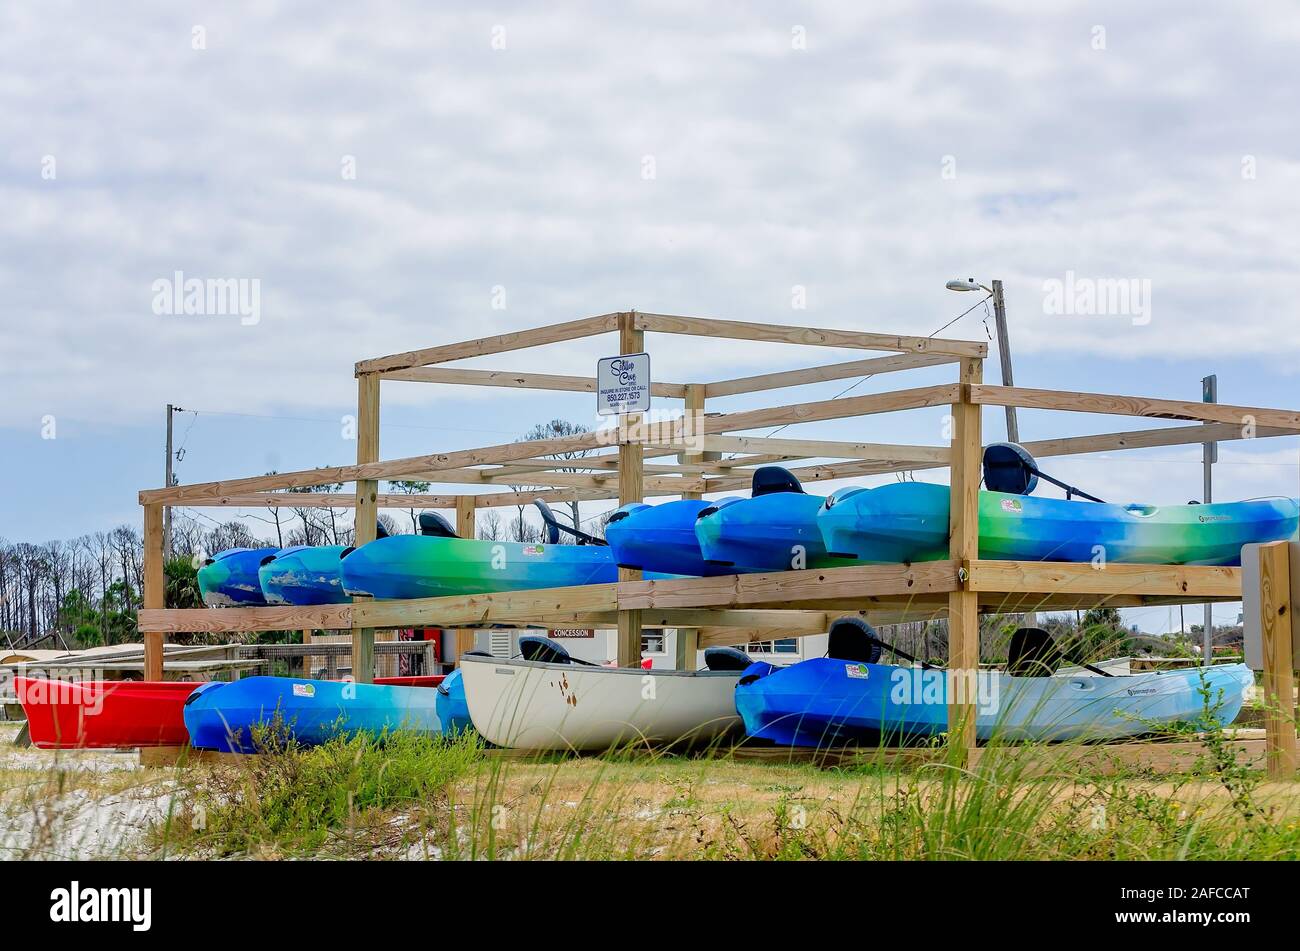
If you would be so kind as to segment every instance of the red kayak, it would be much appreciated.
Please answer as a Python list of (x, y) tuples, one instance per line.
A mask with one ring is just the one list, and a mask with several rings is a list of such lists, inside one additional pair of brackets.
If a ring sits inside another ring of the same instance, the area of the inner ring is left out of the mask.
[[(27, 716), (32, 745), (42, 749), (150, 747), (189, 745), (189, 735), (183, 722), (183, 709), (187, 699), (201, 682), (84, 681), (75, 683), (41, 678), (16, 677), (15, 682), (19, 700)], [(442, 675), (375, 678), (375, 684), (435, 688), (443, 679)]]
[(17, 677), (15, 681), (18, 698), (27, 716), (31, 743), (40, 749), (109, 748), (186, 745), (189, 741), (182, 714), (185, 701), (200, 684), (192, 682), (88, 681), (75, 683), (49, 679)]

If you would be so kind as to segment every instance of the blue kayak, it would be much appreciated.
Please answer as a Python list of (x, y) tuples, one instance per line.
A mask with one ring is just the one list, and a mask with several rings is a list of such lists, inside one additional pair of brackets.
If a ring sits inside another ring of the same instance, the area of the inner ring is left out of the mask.
[(263, 563), (275, 557), (280, 550), (276, 548), (234, 548), (219, 553), (204, 562), (197, 572), (197, 579), (204, 603), (210, 607), (247, 606), (262, 606), (268, 604), (261, 587), (258, 571)]
[(680, 500), (656, 505), (632, 503), (615, 510), (605, 529), (605, 536), (617, 565), (621, 567), (696, 576), (710, 576), (735, 573), (736, 568), (705, 561), (695, 528), (700, 511), (734, 500), (711, 502), (700, 500)]
[[(1043, 741), (1116, 739), (1153, 732), (1161, 726), (1206, 719), (1201, 674), (1212, 696), (1222, 698), (1211, 719), (1222, 726), (1234, 721), (1255, 678), (1243, 664), (1221, 666), (1102, 676), (1075, 667), (1046, 677), (1011, 676), (999, 671), (979, 670), (975, 680), (978, 738)], [(736, 706), (749, 735), (782, 745), (816, 747), (851, 744), (874, 745), (935, 736), (948, 731), (948, 671), (826, 658), (811, 659), (783, 668), (756, 662), (742, 676), (736, 690)]]
[(461, 670), (457, 668), (443, 680), (436, 689), (436, 710), (440, 723), (442, 733), (450, 737), (474, 729), (469, 713)]
[(346, 546), (298, 546), (281, 549), (275, 557), (262, 563), (258, 571), (260, 585), (268, 604), (313, 605), (350, 602), (350, 597), (343, 591), (340, 558)]
[(780, 493), (722, 503), (704, 510), (696, 523), (696, 533), (702, 554), (707, 561), (731, 573), (743, 571), (778, 571), (853, 565), (853, 560), (829, 556), (818, 527), (817, 516), (824, 500), (821, 496)]
[(188, 697), (183, 714), (192, 747), (240, 753), (258, 752), (252, 737), (253, 726), (280, 720), (288, 737), (303, 745), (317, 745), (339, 736), (359, 732), (380, 734), (386, 731), (409, 730), (432, 735), (442, 731), (435, 708), (437, 691), (422, 687), (391, 686), (276, 677), (256, 676), (228, 683), (214, 682), (201, 685)]

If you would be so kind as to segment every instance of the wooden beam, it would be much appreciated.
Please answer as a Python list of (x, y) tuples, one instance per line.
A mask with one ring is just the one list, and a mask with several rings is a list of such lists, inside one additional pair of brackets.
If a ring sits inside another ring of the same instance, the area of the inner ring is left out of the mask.
[(492, 336), (459, 343), (412, 351), (359, 362), (356, 366), (356, 374), (380, 373), (517, 350), (587, 337), (616, 329), (618, 314), (605, 314), (531, 329)]
[[(961, 369), (961, 398), (952, 405), (952, 447), (950, 497), (950, 560), (967, 567), (978, 558), (979, 528), (979, 489), (981, 478), (981, 424), (980, 407), (967, 400), (969, 389), (982, 381), (982, 360), (964, 360)], [(950, 748), (957, 763), (965, 763), (970, 750), (976, 747), (977, 688), (976, 681), (979, 658), (979, 616), (978, 595), (967, 586), (949, 593), (948, 731)]]
[(165, 609), (165, 594), (164, 507), (158, 503), (144, 506), (143, 549), (143, 577), (142, 608), (137, 619), (138, 628), (143, 632), (144, 648), (144, 680), (149, 681), (161, 681), (163, 677), (164, 646), (165, 640), (163, 629), (149, 624), (146, 609)]
[[(644, 448), (641, 444), (623, 443), (620, 439), (618, 472), (619, 506), (643, 501), (645, 496)], [(641, 611), (623, 609), (620, 605), (617, 620), (616, 664), (620, 667), (636, 667), (641, 663), (642, 627)], [(636, 325), (636, 313), (619, 314), (618, 328), (621, 355), (644, 352), (644, 334)], [(624, 414), (619, 417), (620, 428), (625, 432), (641, 423), (640, 414)], [(618, 574), (620, 582), (634, 581), (643, 577), (640, 570), (619, 567)]]
[[(197, 503), (195, 507), (294, 508), (328, 508), (351, 509), (358, 505), (354, 493), (317, 493), (253, 492), (220, 496)], [(421, 508), (450, 509), (455, 507), (457, 495), (411, 494), (394, 493), (390, 494), (376, 494), (374, 503), (377, 508)]]
[(874, 443), (865, 443), (804, 439), (785, 439), (768, 437), (707, 435), (702, 438), (706, 449), (725, 451), (782, 453), (788, 457), (850, 459), (925, 462), (947, 465), (952, 451), (946, 446), (926, 446)]
[(1198, 598), (1237, 599), (1241, 597), (1241, 571), (1240, 567), (1124, 564), (1109, 562), (1100, 568), (1088, 563), (973, 560), (968, 563), (967, 591), (992, 593), (1110, 595), (1134, 594)]
[[(1242, 427), (1234, 424), (1212, 423), (1204, 424), (1071, 437), (1024, 442), (1023, 446), (1035, 456), (1043, 457), (1102, 452), (1120, 450), (1162, 447), (1210, 442), (1237, 440), (1245, 438)], [(1294, 434), (1290, 430), (1271, 427), (1262, 427), (1253, 433), (1252, 439)]]
[[(699, 627), (683, 625), (677, 627), (675, 637), (674, 668), (678, 670), (691, 670), (696, 667), (699, 654)], [(702, 433), (707, 401), (707, 386), (703, 384), (692, 384), (687, 386), (684, 401), (684, 412), (687, 429), (692, 433), (695, 440), (702, 440), (702, 436), (694, 436), (695, 433)], [(679, 454), (678, 461), (684, 465), (698, 465), (704, 462), (705, 447), (701, 446), (700, 450), (686, 451)], [(683, 500), (702, 500), (703, 492), (690, 491), (682, 494)]]
[[(420, 366), (382, 373), (383, 380), (531, 389), (577, 392), (596, 392), (596, 379), (592, 377), (527, 372), (523, 373), (500, 371)], [(651, 383), (652, 396), (682, 399), (685, 394), (685, 385), (672, 383)]]
[(541, 621), (558, 615), (565, 616), (618, 610), (616, 585), (612, 583), (561, 588), (500, 592), (448, 597), (360, 603), (353, 604), (353, 624), (381, 628), (417, 626), (457, 626), (505, 621)]
[(142, 609), (140, 613), (141, 628), (168, 633), (226, 633), (305, 629), (330, 630), (349, 630), (352, 626), (353, 604), (338, 604), (319, 606), (276, 606), (209, 609)]
[(962, 357), (943, 353), (906, 353), (846, 362), (797, 370), (770, 373), (710, 383), (706, 387), (707, 396), (711, 398), (838, 380), (858, 376), (865, 376), (957, 362)]
[(1225, 423), (1245, 428), (1248, 422), (1255, 427), (1273, 427), (1300, 433), (1300, 412), (1290, 410), (1100, 394), (1094, 393), (986, 385), (975, 385), (970, 388), (970, 401), (979, 405), (1010, 406), (1109, 415), (1122, 415)]
[(979, 342), (901, 335), (893, 335), (834, 329), (827, 329), (670, 315), (637, 313), (635, 317), (635, 327), (642, 331), (806, 345), (921, 353), (940, 353), (961, 356), (984, 357), (987, 353), (987, 345)]
[(872, 597), (891, 596), (910, 597), (926, 593), (945, 593), (959, 589), (956, 564), (950, 560), (903, 565), (873, 565), (699, 578), (629, 581), (619, 583), (618, 594), (619, 607), (655, 611), (673, 608), (740, 607), (837, 600), (863, 608)]
[(1259, 597), (1264, 665), (1262, 688), (1264, 696), (1266, 765), (1270, 778), (1277, 780), (1294, 778), (1297, 766), (1297, 739), (1295, 718), (1294, 665), (1290, 611), (1292, 596), (1290, 589), (1289, 541), (1279, 541), (1259, 547)]
[(364, 464), (323, 468), (141, 491), (139, 497), (141, 504), (162, 503), (186, 503), (234, 494), (354, 481), (404, 478), (424, 473), (506, 462), (534, 456), (597, 448), (607, 443), (608, 436), (600, 433), (585, 433), (542, 440), (513, 443)]
[[(375, 374), (358, 375), (357, 464), (362, 465), (378, 462), (379, 457), (380, 397), (380, 378)], [(361, 546), (375, 540), (377, 536), (377, 504), (378, 481), (371, 479), (358, 479), (355, 484), (356, 511), (354, 525), (354, 545)], [(361, 683), (372, 683), (374, 676), (374, 649), (375, 633), (373, 628), (361, 628), (352, 632), (352, 680)]]

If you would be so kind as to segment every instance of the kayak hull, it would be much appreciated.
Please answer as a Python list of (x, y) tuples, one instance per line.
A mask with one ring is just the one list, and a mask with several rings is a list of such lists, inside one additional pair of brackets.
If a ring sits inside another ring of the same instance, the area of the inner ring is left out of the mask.
[[(1200, 505), (1151, 506), (1098, 503), (981, 491), (979, 504), (980, 554), (981, 559), (1209, 565), (1239, 565), (1242, 545), (1290, 538), (1297, 532), (1297, 501), (1283, 498)], [(856, 491), (833, 500), (818, 513), (818, 522), (827, 548), (867, 562), (910, 562), (948, 558), (949, 488), (931, 483), (899, 483)]]
[(16, 677), (15, 684), (18, 698), (26, 713), (31, 743), (40, 749), (117, 748), (185, 745), (189, 740), (182, 714), (185, 701), (200, 684), (192, 682), (87, 681), (71, 682), (41, 678)]
[(275, 548), (255, 549), (237, 548), (220, 552), (197, 571), (197, 580), (204, 603), (210, 607), (249, 606), (262, 606), (268, 603), (263, 593), (259, 577), (259, 570), (263, 562), (276, 556), (279, 550)]
[(693, 745), (711, 742), (740, 726), (734, 704), (734, 690), (741, 671), (667, 671), (575, 665), (465, 656), (461, 667), (468, 710), (474, 726), (486, 740), (501, 747), (534, 750), (604, 750), (627, 745)]
[[(1039, 677), (1011, 677), (999, 671), (979, 671), (974, 684), (978, 738), (1024, 741), (1106, 740), (1142, 735), (1180, 721), (1212, 721), (1224, 726), (1236, 719), (1254, 675), (1242, 664), (1224, 666), (1112, 676), (1082, 675)], [(953, 688), (947, 671), (816, 658), (780, 669), (761, 663), (749, 667), (736, 691), (735, 703), (749, 736), (791, 746), (875, 745), (935, 736), (948, 730), (948, 697)], [(1201, 672), (1216, 708), (1207, 715)]]
[(617, 570), (611, 550), (605, 546), (536, 544), (412, 535), (402, 535), (379, 539), (348, 552), (341, 560), (343, 587), (350, 594), (385, 599), (423, 598), (616, 582)]
[(297, 546), (283, 549), (271, 560), (260, 565), (258, 572), (259, 584), (267, 603), (285, 605), (318, 605), (350, 602), (350, 598), (343, 589), (340, 560), (346, 546)]
[(699, 518), (695, 524), (695, 531), (704, 560), (726, 567), (731, 572), (738, 570), (768, 572), (807, 568), (820, 568), (853, 563), (853, 561), (829, 557), (817, 520), (817, 515), (824, 501), (823, 497), (797, 493), (775, 493), (746, 499), (737, 499), (717, 505), (716, 510)]
[(357, 733), (379, 734), (399, 730), (431, 734), (441, 733), (435, 706), (436, 690), (425, 688), (258, 676), (227, 683), (207, 683), (193, 693), (184, 707), (184, 721), (191, 744), (197, 748), (240, 753), (258, 752), (253, 729), (259, 725), (282, 724), (285, 737), (307, 746), (318, 745), (337, 737)]
[(702, 500), (681, 500), (655, 505), (637, 505), (624, 517), (608, 522), (605, 533), (616, 564), (622, 567), (695, 576), (713, 576), (735, 572), (735, 568), (705, 561), (695, 527), (699, 511), (716, 504)]

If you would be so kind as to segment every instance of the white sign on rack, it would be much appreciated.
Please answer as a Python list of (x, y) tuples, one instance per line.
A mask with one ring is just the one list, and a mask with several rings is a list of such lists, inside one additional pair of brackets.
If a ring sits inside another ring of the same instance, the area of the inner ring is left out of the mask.
[(604, 416), (648, 412), (650, 405), (650, 361), (648, 353), (636, 353), (604, 358), (598, 360), (597, 375), (598, 414)]

